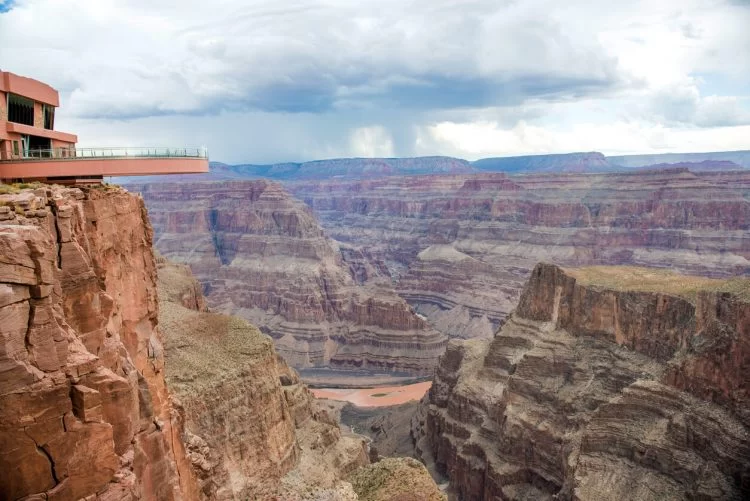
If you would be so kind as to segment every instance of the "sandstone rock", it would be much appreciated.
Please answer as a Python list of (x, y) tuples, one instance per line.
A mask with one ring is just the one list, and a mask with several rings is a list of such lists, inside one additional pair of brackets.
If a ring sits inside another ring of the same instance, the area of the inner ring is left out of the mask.
[[(0, 197), (0, 202), (23, 208), (27, 217), (20, 224), (0, 226), (0, 386), (0, 498), (11, 500), (24, 498), (56, 500), (197, 499), (197, 490), (190, 484), (191, 470), (177, 472), (181, 451), (176, 449), (170, 418), (172, 410), (161, 370), (161, 356), (144, 349), (157, 335), (156, 270), (151, 249), (151, 229), (141, 200), (121, 190), (73, 189), (46, 187)], [(149, 420), (166, 423), (159, 428), (142, 426), (142, 409), (150, 409)]]
[(265, 181), (227, 183), (166, 183), (130, 187), (141, 191), (148, 204), (156, 233), (155, 247), (168, 259), (189, 265), (203, 286), (211, 310), (245, 318), (273, 337), (279, 353), (294, 367), (329, 366), (352, 369), (368, 369), (430, 374), (445, 343), (445, 337), (429, 327), (394, 291), (389, 281), (366, 287), (357, 285), (336, 243), (328, 238), (309, 209), (293, 198), (277, 184)]
[(284, 491), (290, 496), (312, 489), (334, 489), (342, 478), (368, 461), (363, 437), (341, 435), (338, 424), (317, 406), (311, 393), (293, 370), (276, 353), (270, 338), (240, 318), (201, 311), (202, 295), (190, 300), (187, 308), (183, 299), (196, 291), (195, 282), (187, 267), (162, 260), (159, 268), (160, 324), (165, 337), (166, 375), (170, 387), (179, 398), (187, 432), (183, 438), (204, 499), (270, 499)]
[(452, 341), (441, 360), (434, 383), (413, 421), (413, 437), (425, 462), (450, 479), (452, 488), (464, 500), (514, 499), (641, 500), (701, 498), (706, 499), (743, 499), (750, 494), (750, 425), (747, 414), (748, 379), (740, 368), (750, 362), (745, 343), (749, 337), (750, 283), (746, 280), (717, 280), (679, 275), (661, 270), (621, 267), (565, 269), (550, 265), (537, 265), (514, 313), (492, 340)]
[[(347, 254), (357, 270), (378, 269), (373, 278), (360, 270), (358, 275), (364, 283), (392, 276), (398, 293), (437, 328), (451, 337), (485, 336), (484, 317), (495, 331), (514, 307), (535, 263), (542, 261), (571, 266), (622, 264), (671, 268), (684, 273), (723, 277), (750, 273), (750, 202), (745, 198), (750, 182), (749, 172), (692, 173), (684, 169), (679, 171), (653, 171), (611, 174), (535, 174), (529, 175), (479, 174), (395, 177), (373, 180), (333, 180), (286, 183), (286, 188), (313, 208), (330, 237), (347, 244)], [(450, 248), (454, 256), (445, 256), (434, 250)], [(447, 320), (457, 315), (464, 316), (460, 324)], [(470, 259), (456, 260), (457, 252)]]

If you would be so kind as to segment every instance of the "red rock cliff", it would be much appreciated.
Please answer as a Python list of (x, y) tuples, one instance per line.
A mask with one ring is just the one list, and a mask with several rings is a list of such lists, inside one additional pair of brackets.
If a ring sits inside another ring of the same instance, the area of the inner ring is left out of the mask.
[(57, 500), (92, 499), (195, 499), (198, 492), (180, 440), (180, 418), (173, 407), (165, 384), (163, 350), (157, 323), (156, 269), (152, 252), (152, 231), (141, 199), (118, 189), (69, 189), (41, 186), (37, 189), (0, 196), (0, 410), (0, 498), (12, 500), (25, 498)]
[(492, 340), (452, 341), (439, 365), (433, 386), (414, 422), (413, 436), (425, 461), (450, 478), (452, 486), (464, 500), (517, 499), (629, 500), (685, 499), (746, 499), (750, 494), (750, 332), (750, 280), (716, 280), (686, 276), (650, 269), (622, 267), (597, 267), (565, 270), (552, 265), (538, 265), (532, 272), (517, 309)]

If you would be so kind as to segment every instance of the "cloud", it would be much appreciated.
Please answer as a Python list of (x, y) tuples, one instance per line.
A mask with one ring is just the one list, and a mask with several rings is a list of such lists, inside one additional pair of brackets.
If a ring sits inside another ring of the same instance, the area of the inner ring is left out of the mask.
[(750, 59), (745, 56), (750, 43), (750, 8), (739, 0), (678, 0), (618, 2), (530, 0), (358, 0), (213, 0), (19, 0), (0, 3), (0, 59), (4, 69), (41, 79), (60, 89), (63, 107), (57, 113), (57, 125), (78, 133), (85, 145), (172, 144), (208, 145), (215, 159), (236, 162), (268, 162), (356, 155), (464, 154), (475, 157), (501, 154), (596, 149), (618, 152), (660, 151), (665, 146), (684, 150), (720, 137), (718, 129), (734, 139), (749, 120)]
[[(275, 8), (273, 2), (217, 2), (215, 7), (201, 0), (147, 3), (140, 0), (25, 0), (0, 19), (0, 44), (15, 49), (7, 51), (8, 63), (44, 77), (64, 75), (64, 87), (71, 91), (68, 104), (79, 117), (130, 118), (168, 113), (208, 113), (240, 109), (291, 112), (321, 112), (333, 109), (390, 106), (420, 109), (477, 107), (521, 103), (524, 99), (582, 95), (616, 87), (620, 81), (616, 58), (607, 54), (595, 38), (574, 37), (554, 17), (540, 17), (534, 6), (540, 2), (518, 2), (425, 0), (406, 3), (393, 0), (360, 2), (296, 0)], [(29, 63), (44, 56), (49, 69), (41, 70)]]
[(492, 122), (478, 123), (458, 123), (446, 122), (426, 127), (420, 131), (417, 154), (426, 155), (432, 151), (441, 151), (445, 154), (471, 160), (487, 157), (561, 152), (598, 151), (611, 155), (648, 153), (720, 151), (748, 149), (747, 139), (750, 135), (750, 125), (706, 130), (694, 129), (677, 129), (647, 123), (617, 122), (604, 125), (589, 123), (581, 123), (571, 128), (539, 127), (522, 122), (512, 128), (503, 128)]
[(698, 88), (694, 83), (679, 85), (673, 85), (658, 90), (652, 97), (652, 105), (656, 120), (667, 123), (694, 125), (700, 127), (720, 127), (750, 124), (750, 110), (744, 108), (742, 99), (736, 96), (725, 96), (711, 95), (703, 97)]

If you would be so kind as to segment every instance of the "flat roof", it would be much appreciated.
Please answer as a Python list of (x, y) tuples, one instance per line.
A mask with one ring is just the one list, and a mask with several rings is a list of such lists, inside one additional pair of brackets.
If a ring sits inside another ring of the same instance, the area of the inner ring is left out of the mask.
[(20, 76), (10, 72), (4, 72), (0, 71), (0, 91), (7, 92), (15, 94), (32, 99), (36, 101), (58, 107), (59, 105), (59, 92), (52, 87), (40, 81), (31, 78)]

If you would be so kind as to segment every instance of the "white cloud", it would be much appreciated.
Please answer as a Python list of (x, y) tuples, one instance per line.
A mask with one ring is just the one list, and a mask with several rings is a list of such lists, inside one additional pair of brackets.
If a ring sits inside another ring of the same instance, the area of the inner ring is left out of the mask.
[(722, 96), (716, 95), (702, 96), (698, 87), (692, 80), (682, 84), (669, 85), (655, 90), (651, 98), (651, 105), (655, 120), (671, 124), (684, 124), (702, 127), (717, 127), (750, 124), (750, 109), (745, 108), (742, 99), (736, 96)]
[(549, 153), (560, 153), (584, 151), (600, 151), (608, 155), (651, 153), (719, 151), (747, 149), (750, 135), (750, 125), (707, 129), (692, 128), (688, 129), (672, 128), (647, 123), (619, 122), (608, 124), (581, 123), (566, 129), (534, 126), (521, 122), (513, 128), (504, 128), (493, 122), (475, 123), (459, 123), (445, 122), (423, 128), (418, 137), (418, 154), (426, 155), (433, 151), (442, 151), (446, 154), (472, 160), (486, 157)]
[(750, 5), (728, 0), (636, 0), (629, 2), (526, 0), (419, 0), (407, 3), (400, 0), (248, 0), (17, 0), (10, 12), (0, 13), (0, 59), (4, 69), (44, 80), (61, 90), (63, 107), (58, 114), (59, 127), (68, 126), (88, 144), (196, 142), (209, 145), (217, 159), (233, 161), (305, 160), (324, 156), (446, 154), (454, 151), (474, 155), (517, 152), (571, 151), (579, 148), (618, 151), (659, 151), (664, 144), (683, 150), (723, 137), (716, 127), (748, 124), (750, 78)]

